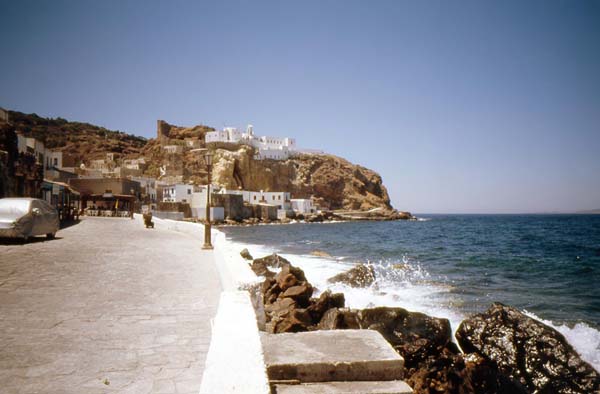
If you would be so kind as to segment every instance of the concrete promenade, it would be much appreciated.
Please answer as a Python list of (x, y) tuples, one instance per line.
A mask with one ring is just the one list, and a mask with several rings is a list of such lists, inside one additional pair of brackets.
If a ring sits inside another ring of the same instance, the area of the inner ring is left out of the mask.
[(215, 317), (222, 285), (211, 252), (200, 251), (202, 233), (195, 236), (166, 229), (145, 229), (140, 220), (113, 218), (83, 218), (81, 223), (60, 231), (55, 240), (47, 241), (41, 238), (29, 244), (0, 244), (0, 390), (3, 394), (24, 393), (198, 393), (211, 336), (210, 319)]

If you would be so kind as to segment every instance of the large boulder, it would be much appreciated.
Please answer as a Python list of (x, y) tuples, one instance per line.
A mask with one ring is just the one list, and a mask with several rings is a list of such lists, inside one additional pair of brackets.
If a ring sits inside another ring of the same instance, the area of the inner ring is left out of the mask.
[(524, 388), (501, 374), (494, 363), (476, 354), (458, 354), (445, 349), (439, 354), (431, 357), (418, 369), (410, 372), (406, 382), (412, 387), (414, 394), (528, 394)]
[(269, 270), (268, 265), (264, 260), (257, 259), (252, 261), (252, 263), (249, 263), (250, 267), (254, 273), (258, 276), (262, 276), (266, 278), (272, 278), (275, 276), (275, 272)]
[(337, 293), (333, 294), (330, 290), (327, 290), (321, 294), (318, 299), (311, 299), (310, 302), (311, 305), (307, 308), (314, 322), (319, 323), (323, 316), (329, 309), (336, 308), (343, 308), (345, 305), (345, 298), (343, 293)]
[(497, 363), (501, 372), (527, 388), (532, 393), (563, 393), (568, 394), (600, 392), (600, 374), (581, 358), (563, 336), (559, 332), (511, 307), (496, 302), (485, 312), (471, 317), (463, 321), (456, 332), (456, 337), (462, 349), (468, 353), (476, 353)]
[(369, 265), (364, 264), (360, 264), (347, 271), (336, 275), (328, 279), (328, 283), (343, 283), (351, 287), (358, 288), (362, 288), (370, 286), (375, 282), (375, 273), (373, 267)]
[[(274, 253), (273, 254), (260, 258), (254, 259), (250, 265), (250, 267), (257, 276), (263, 276), (266, 278), (271, 278), (275, 276), (275, 272), (272, 271), (268, 268), (280, 268), (286, 266), (291, 266), (290, 262), (284, 258)], [(247, 248), (242, 251), (242, 255), (244, 258), (244, 252), (247, 252)], [(249, 253), (246, 255), (251, 257)]]
[(268, 267), (275, 268), (279, 268), (284, 265), (292, 265), (289, 261), (275, 253), (273, 253), (273, 254), (265, 256), (261, 258), (254, 259), (254, 262), (256, 262), (260, 264), (263, 264)]
[(410, 312), (403, 308), (377, 307), (358, 311), (358, 318), (361, 328), (377, 330), (405, 359), (405, 365), (407, 369), (414, 368), (429, 357), (439, 354), (442, 350), (447, 348), (456, 352), (456, 347), (451, 341), (452, 330), (448, 319), (431, 317), (422, 313)]
[(358, 313), (356, 310), (345, 308), (331, 308), (324, 313), (316, 328), (319, 330), (350, 329), (361, 329), (358, 317)]
[(370, 329), (378, 331), (405, 359), (405, 365), (407, 369), (416, 368), (429, 357), (438, 355), (445, 349), (458, 354), (458, 350), (451, 340), (452, 334), (450, 324), (447, 319), (431, 317), (421, 313), (410, 312), (402, 308), (381, 307), (359, 310), (335, 307), (328, 309), (324, 314), (316, 329)]

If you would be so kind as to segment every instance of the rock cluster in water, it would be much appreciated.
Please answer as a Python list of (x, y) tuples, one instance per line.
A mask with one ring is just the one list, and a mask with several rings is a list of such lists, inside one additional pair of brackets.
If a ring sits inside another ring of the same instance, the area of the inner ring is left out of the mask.
[[(508, 306), (496, 303), (485, 313), (473, 316), (462, 322), (455, 336), (464, 352), (452, 341), (452, 333), (449, 321), (396, 307), (381, 307), (358, 310), (344, 307), (344, 295), (327, 290), (318, 298), (312, 298), (313, 288), (302, 270), (280, 256), (274, 254), (252, 261), (251, 267), (256, 274), (266, 278), (259, 290), (266, 321), (265, 330), (270, 333), (276, 333), (339, 329), (370, 329), (378, 331), (405, 360), (406, 380), (417, 394), (491, 394), (550, 393), (571, 394), (600, 392), (600, 375), (576, 353), (560, 333)], [(375, 280), (375, 274), (369, 266), (360, 265), (347, 272), (331, 278), (329, 282), (342, 282), (354, 287), (371, 285)], [(280, 270), (276, 274), (271, 268)]]
[(531, 392), (540, 393), (600, 393), (600, 374), (580, 357), (562, 334), (548, 326), (525, 315), (514, 308), (496, 302), (486, 312), (473, 316), (461, 323), (456, 333), (456, 338), (464, 351), (483, 355), (496, 363), (503, 374), (524, 386)]

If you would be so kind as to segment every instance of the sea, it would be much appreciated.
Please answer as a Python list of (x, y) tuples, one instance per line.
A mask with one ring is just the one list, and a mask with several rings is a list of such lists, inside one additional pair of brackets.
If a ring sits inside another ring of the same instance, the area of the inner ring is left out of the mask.
[[(276, 252), (305, 271), (308, 279), (317, 289), (316, 295), (327, 289), (345, 293), (347, 307), (397, 306), (435, 316), (449, 318), (454, 331), (466, 316), (485, 311), (495, 301), (512, 306), (560, 331), (584, 359), (600, 371), (600, 215), (423, 215), (415, 221), (299, 223), (245, 227), (222, 227), (229, 248), (248, 249), (255, 258)], [(377, 276), (376, 282), (368, 288), (356, 289), (340, 284), (329, 284), (327, 279), (360, 263), (372, 264)]]

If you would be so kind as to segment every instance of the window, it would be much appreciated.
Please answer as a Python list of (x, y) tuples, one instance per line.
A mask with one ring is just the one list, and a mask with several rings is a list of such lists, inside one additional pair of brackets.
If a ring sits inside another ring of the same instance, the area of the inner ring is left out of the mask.
[(188, 189), (187, 192), (188, 195), (192, 194), (191, 193), (191, 189)]
[(54, 158), (53, 162), (54, 161), (53, 165), (56, 166), (58, 165), (58, 159), (57, 158)]

